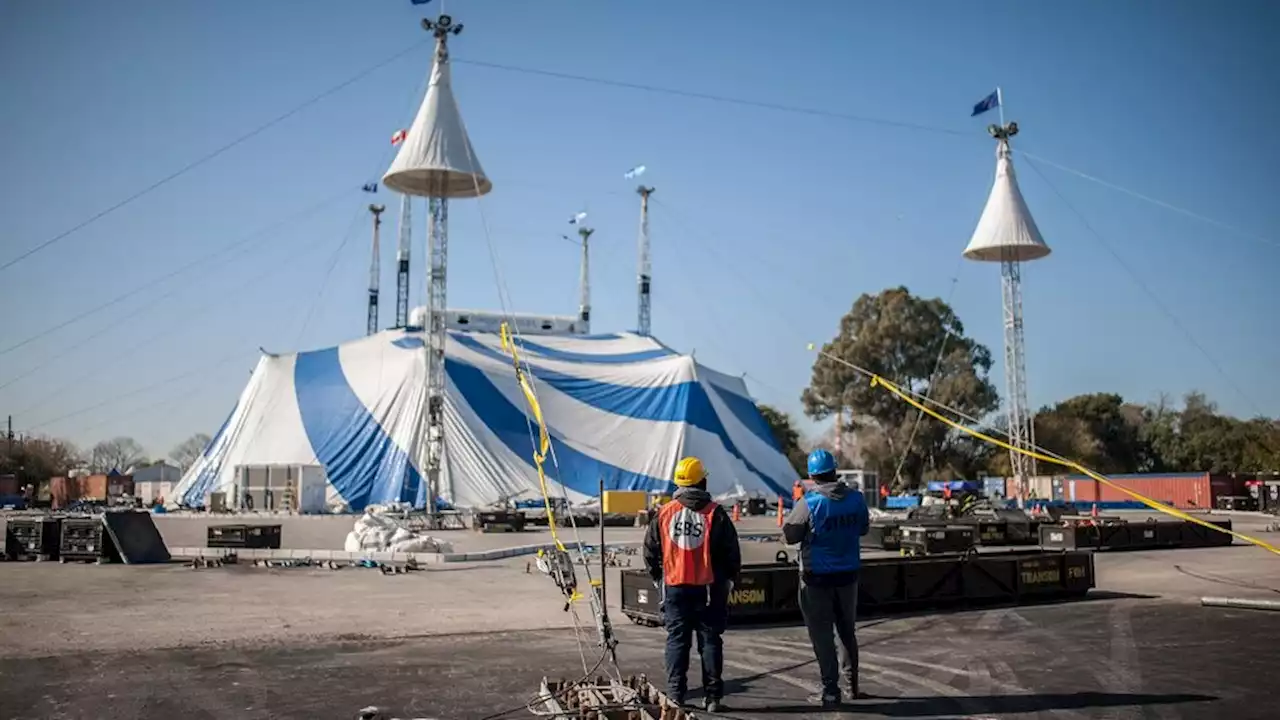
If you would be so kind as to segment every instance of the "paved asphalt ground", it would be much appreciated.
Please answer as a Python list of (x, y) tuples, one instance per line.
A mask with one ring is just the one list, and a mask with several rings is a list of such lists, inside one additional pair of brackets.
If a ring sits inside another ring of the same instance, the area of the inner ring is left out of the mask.
[[(571, 623), (548, 580), (526, 572), (523, 559), (384, 577), (377, 571), (231, 568), (192, 571), (176, 566), (148, 567), (16, 563), (0, 565), (0, 718), (139, 718), (143, 719), (352, 718), (362, 706), (377, 705), (402, 718), (478, 718), (523, 704), (536, 690), (541, 676), (576, 678), (584, 665)], [(1229, 548), (1097, 555), (1097, 598), (1081, 602), (868, 620), (861, 627), (863, 689), (877, 696), (835, 713), (814, 712), (803, 699), (817, 689), (817, 671), (802, 627), (739, 628), (728, 632), (726, 655), (730, 715), (746, 718), (817, 717), (914, 718), (1275, 718), (1274, 670), (1280, 663), (1280, 613), (1201, 608), (1201, 594), (1280, 599), (1280, 559), (1252, 547)], [(616, 612), (622, 671), (661, 678), (662, 630), (633, 626)], [(533, 717), (522, 709), (506, 717)]]

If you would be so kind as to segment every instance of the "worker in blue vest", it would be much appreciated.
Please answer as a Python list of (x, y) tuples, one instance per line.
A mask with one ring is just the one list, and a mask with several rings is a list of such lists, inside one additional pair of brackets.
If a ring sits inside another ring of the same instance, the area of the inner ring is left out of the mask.
[[(793, 508), (782, 527), (786, 544), (800, 545), (799, 562), (801, 577), (799, 602), (818, 663), (822, 682), (822, 693), (811, 699), (826, 708), (841, 704), (840, 675), (844, 675), (854, 699), (868, 697), (858, 690), (858, 650), (855, 628), (860, 562), (860, 538), (868, 532), (870, 520), (868, 507), (861, 492), (838, 481), (835, 457), (825, 449), (817, 449), (808, 455), (807, 468), (813, 486)], [(835, 642), (839, 637), (839, 653)]]

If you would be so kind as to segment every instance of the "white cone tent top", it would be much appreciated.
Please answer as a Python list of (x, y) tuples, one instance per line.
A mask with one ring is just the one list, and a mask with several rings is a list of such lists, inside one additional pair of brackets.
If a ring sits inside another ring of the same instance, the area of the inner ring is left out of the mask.
[(415, 119), (393, 162), (381, 181), (386, 187), (402, 194), (441, 198), (465, 198), (483, 195), (491, 191), (492, 184), (485, 174), (470, 142), (451, 88), (450, 65), (446, 47), (438, 40), (429, 87)]
[(1044, 241), (1019, 189), (1011, 160), (1011, 152), (1007, 140), (998, 142), (996, 177), (984, 210), (969, 243), (962, 254), (969, 260), (997, 262), (1004, 261), (1028, 261), (1042, 258), (1050, 254), (1051, 250)]

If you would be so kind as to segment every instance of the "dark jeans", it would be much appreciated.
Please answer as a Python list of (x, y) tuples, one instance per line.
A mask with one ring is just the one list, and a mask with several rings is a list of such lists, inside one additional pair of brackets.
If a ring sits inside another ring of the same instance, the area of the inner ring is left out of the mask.
[[(852, 582), (833, 586), (825, 586), (801, 583), (799, 598), (800, 606), (819, 667), (824, 697), (840, 698), (840, 680), (841, 670), (855, 695), (858, 690), (858, 647), (855, 631), (858, 585), (856, 576)], [(839, 639), (839, 654), (836, 643), (837, 635)]]
[(667, 637), (665, 656), (669, 692), (681, 701), (687, 693), (687, 675), (693, 639), (696, 635), (698, 651), (701, 659), (702, 681), (705, 697), (720, 699), (723, 694), (723, 644), (722, 635), (726, 627), (728, 610), (728, 585), (723, 583), (710, 586), (665, 586), (662, 606)]

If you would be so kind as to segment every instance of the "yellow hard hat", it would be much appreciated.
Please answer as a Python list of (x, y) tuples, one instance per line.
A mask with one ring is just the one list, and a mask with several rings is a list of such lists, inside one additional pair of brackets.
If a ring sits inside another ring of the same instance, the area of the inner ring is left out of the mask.
[(690, 456), (683, 458), (678, 464), (674, 476), (674, 483), (680, 487), (691, 487), (703, 481), (706, 477), (705, 469), (702, 463), (698, 458)]

